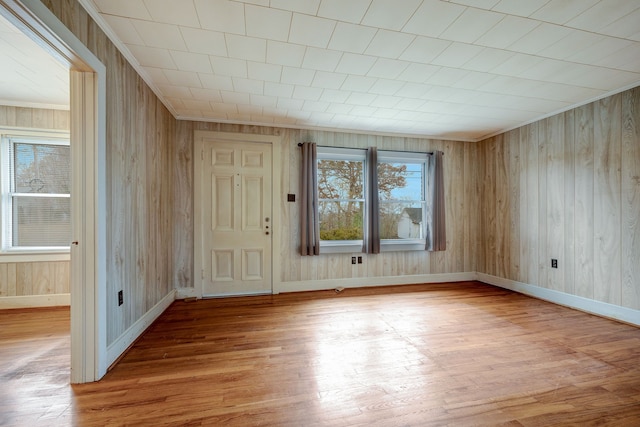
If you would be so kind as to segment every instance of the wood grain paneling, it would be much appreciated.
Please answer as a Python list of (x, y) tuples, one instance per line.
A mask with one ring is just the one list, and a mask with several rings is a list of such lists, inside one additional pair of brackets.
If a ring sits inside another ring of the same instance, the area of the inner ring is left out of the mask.
[[(174, 187), (172, 179), (174, 143), (176, 132), (176, 120), (76, 0), (42, 1), (74, 35), (91, 50), (106, 67), (106, 117), (107, 257), (107, 343), (111, 343), (146, 313), (173, 289), (173, 239)], [(118, 307), (117, 294), (122, 289), (125, 303)]]
[[(640, 119), (638, 108), (640, 101), (640, 89), (636, 88), (522, 127), (518, 132), (505, 133), (502, 140), (494, 137), (479, 143), (480, 150), (478, 170), (485, 169), (483, 200), (480, 205), (484, 223), (478, 232), (480, 240), (486, 242), (486, 253), (478, 253), (478, 271), (497, 276), (633, 309), (640, 310), (640, 240), (638, 228), (640, 223)], [(518, 222), (519, 239), (511, 236), (505, 241), (510, 245), (511, 267), (507, 272), (493, 267), (504, 262), (504, 250), (499, 246), (505, 220)], [(507, 150), (513, 150), (518, 145), (520, 153), (520, 166), (509, 170), (508, 175), (501, 174), (499, 163)], [(519, 204), (507, 210), (513, 217), (503, 218), (503, 200), (510, 197), (508, 193), (514, 179), (519, 179), (519, 197), (511, 197), (511, 202)], [(559, 269), (550, 269), (550, 258), (559, 259)], [(490, 221), (492, 214), (499, 219), (495, 222)], [(495, 181), (490, 171), (496, 171)], [(492, 246), (498, 236), (498, 246)], [(519, 264), (520, 272), (512, 267)]]

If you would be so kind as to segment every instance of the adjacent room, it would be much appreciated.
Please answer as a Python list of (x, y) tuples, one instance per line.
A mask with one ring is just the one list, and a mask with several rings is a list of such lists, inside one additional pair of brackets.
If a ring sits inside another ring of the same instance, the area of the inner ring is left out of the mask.
[(635, 0), (303, 0), (0, 0), (0, 241), (0, 425), (336, 425), (424, 426), (429, 425), (640, 425), (640, 33), (640, 4)]

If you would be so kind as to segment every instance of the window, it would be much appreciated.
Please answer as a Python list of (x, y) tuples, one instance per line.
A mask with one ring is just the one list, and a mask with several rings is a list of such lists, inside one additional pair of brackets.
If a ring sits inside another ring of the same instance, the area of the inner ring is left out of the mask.
[[(428, 155), (423, 153), (379, 151), (377, 165), (370, 165), (366, 162), (366, 150), (318, 147), (318, 163), (317, 167), (319, 220), (321, 245), (323, 252), (361, 252), (368, 229), (368, 222), (378, 220), (382, 251), (413, 250), (424, 250), (425, 246), (427, 206), (426, 202), (427, 168)], [(366, 177), (371, 166), (377, 168), (378, 208), (376, 212), (372, 212), (372, 202), (367, 198)]]
[(69, 140), (56, 137), (26, 135), (3, 135), (2, 140), (2, 251), (47, 251), (68, 249), (71, 238), (70, 197), (70, 151)]

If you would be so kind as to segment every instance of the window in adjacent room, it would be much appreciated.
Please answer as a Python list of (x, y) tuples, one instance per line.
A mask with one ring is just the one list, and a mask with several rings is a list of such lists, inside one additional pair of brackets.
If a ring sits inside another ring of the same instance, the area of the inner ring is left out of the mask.
[(68, 138), (22, 135), (2, 135), (2, 202), (1, 206), (2, 216), (2, 250), (7, 251), (45, 251), (68, 250), (71, 238), (70, 197), (70, 148)]

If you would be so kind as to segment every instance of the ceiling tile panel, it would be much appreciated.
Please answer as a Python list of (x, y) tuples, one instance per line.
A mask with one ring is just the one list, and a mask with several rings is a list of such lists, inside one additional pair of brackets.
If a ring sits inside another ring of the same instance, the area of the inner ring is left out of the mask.
[(325, 72), (321, 71), (317, 71), (313, 80), (312, 85), (313, 87), (329, 89), (339, 89), (343, 84), (347, 77), (347, 74)]
[(200, 29), (186, 28), (182, 27), (180, 30), (186, 45), (189, 52), (207, 54), (217, 56), (226, 56), (227, 54), (226, 42), (224, 33), (204, 30)]
[(548, 0), (528, 0), (524, 1), (502, 0), (492, 8), (492, 10), (516, 16), (528, 17), (537, 11), (550, 1)]
[(224, 76), (237, 77), (247, 77), (247, 61), (236, 59), (231, 58), (219, 57), (210, 56), (210, 59), (214, 73), (220, 75)]
[(295, 86), (291, 84), (276, 83), (270, 82), (265, 82), (264, 91), (264, 95), (279, 97), (284, 98), (288, 98), (292, 96)]
[(341, 73), (357, 75), (366, 75), (371, 68), (376, 63), (377, 58), (373, 56), (361, 55), (348, 53), (344, 53), (341, 58), (336, 68), (336, 71)]
[(445, 31), (441, 33), (439, 37), (449, 40), (453, 40), (466, 43), (472, 43), (489, 31), (506, 16), (500, 13), (472, 8), (467, 8)]
[(264, 92), (264, 83), (262, 80), (244, 79), (246, 78), (233, 77), (232, 79), (234, 91), (241, 93), (262, 95)]
[(326, 48), (336, 25), (336, 21), (317, 17), (295, 13), (292, 18), (291, 29), (289, 37), (289, 42), (301, 45), (311, 46), (321, 48)]
[(318, 16), (335, 20), (353, 23), (360, 23), (369, 7), (371, 0), (351, 0), (347, 1), (341, 0), (322, 0), (318, 12)]
[(104, 15), (105, 20), (111, 28), (113, 28), (114, 32), (118, 34), (121, 41), (126, 44), (143, 45), (144, 42), (133, 25), (133, 20), (111, 15)]
[(311, 85), (312, 82), (315, 75), (315, 71), (306, 69), (302, 69), (289, 67), (284, 67), (283, 69), (281, 82), (289, 84), (307, 86)]
[(179, 86), (192, 87), (194, 88), (201, 87), (201, 83), (197, 73), (193, 72), (182, 71), (176, 70), (166, 70), (165, 68), (164, 73), (167, 79), (171, 85)]
[(431, 62), (431, 64), (444, 66), (453, 68), (461, 66), (479, 54), (484, 48), (474, 45), (454, 42)]
[(423, 83), (442, 67), (431, 65), (415, 63), (411, 63), (401, 74), (398, 79), (403, 81), (412, 82)]
[(475, 41), (475, 44), (502, 49), (506, 48), (537, 27), (540, 23), (537, 21), (525, 18), (513, 16), (507, 16), (499, 22), (493, 27)]
[(245, 22), (244, 5), (238, 2), (223, 0), (193, 0), (198, 14), (201, 27), (205, 29), (236, 34), (245, 35)]
[(404, 0), (400, 2), (396, 0), (373, 0), (370, 5), (362, 21), (362, 24), (374, 27), (392, 30), (398, 30), (402, 29), (421, 3), (421, 0)]
[(144, 20), (151, 20), (152, 18), (142, 0), (94, 0), (94, 3), (99, 11), (105, 14), (114, 15), (122, 17)]
[(417, 36), (412, 42), (404, 51), (400, 56), (400, 59), (413, 62), (428, 64), (435, 58), (442, 53), (445, 49), (451, 45), (451, 41), (427, 37)]
[(451, 25), (466, 9), (466, 7), (437, 0), (425, 0), (405, 26), (404, 26), (401, 31), (431, 37), (437, 37)]
[(588, 31), (597, 32), (601, 29), (608, 26), (640, 8), (640, 4), (636, 1), (618, 0), (602, 0), (594, 5), (590, 8), (566, 23), (566, 26), (570, 27), (579, 28)]
[(303, 62), (302, 67), (314, 70), (328, 71), (330, 72), (335, 70), (341, 58), (342, 54), (341, 52), (330, 50), (308, 47)]
[(338, 22), (336, 26), (328, 46), (330, 49), (356, 53), (363, 53), (371, 42), (377, 31), (375, 28), (346, 23)]
[(535, 54), (548, 47), (556, 43), (571, 34), (571, 30), (567, 28), (552, 24), (543, 23), (507, 47), (509, 50), (522, 53)]
[(252, 79), (268, 81), (275, 82), (280, 82), (282, 73), (282, 66), (278, 65), (256, 62), (249, 61), (247, 64), (248, 70), (248, 77)]
[(302, 1), (298, 0), (270, 0), (270, 6), (277, 9), (281, 9), (298, 12), (303, 14), (312, 15), (316, 15), (318, 11), (320, 0), (306, 0)]
[(412, 42), (415, 38), (415, 36), (387, 30), (379, 30), (364, 53), (371, 55), (395, 59), (399, 57), (403, 52)]
[(613, 22), (599, 31), (610, 36), (624, 38), (629, 38), (633, 40), (638, 40), (637, 34), (640, 32), (640, 8), (633, 12)]
[(192, 1), (184, 1), (176, 2), (173, 0), (144, 0), (144, 3), (153, 21), (190, 27), (200, 27), (200, 23), (198, 17), (195, 7)]
[(133, 25), (146, 46), (161, 48), (172, 50), (178, 50), (187, 51), (186, 45), (178, 26), (145, 21), (133, 21)]
[(394, 80), (386, 79), (378, 79), (374, 84), (369, 90), (372, 94), (385, 95), (393, 95), (399, 91), (406, 83)]
[[(344, 103), (351, 94), (351, 92), (341, 90), (325, 89), (322, 94), (320, 100), (331, 103)], [(342, 110), (343, 111), (332, 111), (335, 113), (342, 113), (346, 114), (346, 111)]]
[(233, 85), (232, 78), (227, 76), (222, 76), (210, 74), (198, 74), (202, 87), (207, 89), (233, 91)]
[(273, 64), (295, 67), (300, 67), (304, 58), (306, 47), (292, 44), (269, 40), (267, 43), (267, 62)]
[(147, 67), (151, 67), (169, 69), (178, 69), (178, 68), (169, 51), (164, 49), (135, 45), (127, 45), (128, 49), (135, 55), (141, 65)]
[(171, 51), (170, 53), (174, 63), (176, 64), (178, 70), (185, 71), (191, 71), (203, 73), (212, 73), (212, 68), (208, 55), (177, 51)]
[(266, 58), (266, 40), (258, 38), (228, 34), (225, 36), (226, 40), (227, 48), (230, 57), (240, 59), (260, 62), (264, 62)]
[(590, 8), (599, 1), (597, 0), (551, 0), (531, 15), (531, 18), (538, 20), (562, 25)]
[(245, 5), (246, 29), (246, 34), (249, 36), (273, 40), (283, 41), (287, 41), (289, 35), (292, 13), (285, 11), (250, 5)]
[(479, 53), (464, 64), (462, 68), (482, 72), (490, 71), (497, 66), (513, 58), (516, 54), (515, 53), (503, 50), (491, 48), (484, 48)]
[(408, 66), (410, 62), (394, 60), (383, 58), (379, 58), (372, 67), (367, 74), (368, 76), (375, 77), (390, 79), (396, 79)]

